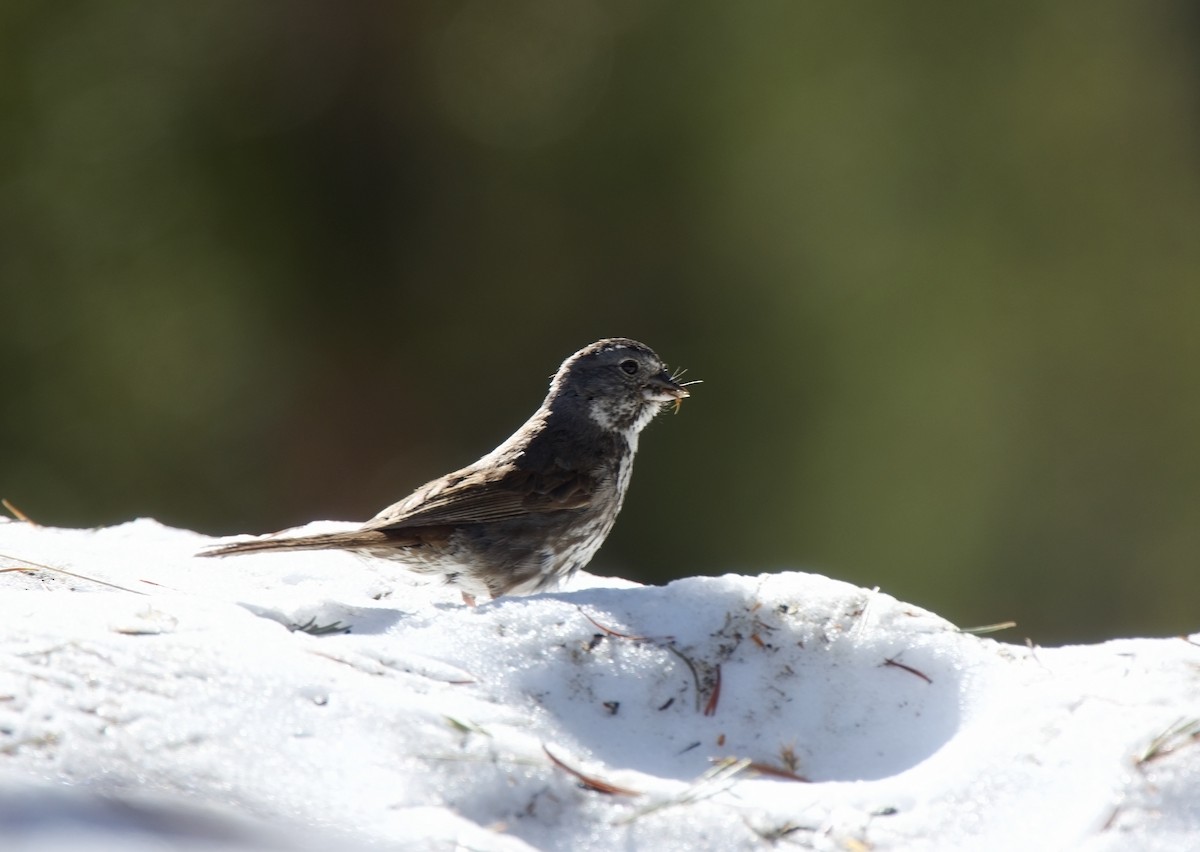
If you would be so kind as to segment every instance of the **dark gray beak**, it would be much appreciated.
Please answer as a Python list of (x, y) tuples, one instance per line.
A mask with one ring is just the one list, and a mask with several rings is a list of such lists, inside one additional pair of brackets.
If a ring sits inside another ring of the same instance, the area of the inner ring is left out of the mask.
[(665, 402), (674, 400), (678, 402), (690, 396), (689, 392), (671, 377), (668, 372), (664, 371), (658, 375), (651, 378), (643, 389), (643, 397), (649, 401)]

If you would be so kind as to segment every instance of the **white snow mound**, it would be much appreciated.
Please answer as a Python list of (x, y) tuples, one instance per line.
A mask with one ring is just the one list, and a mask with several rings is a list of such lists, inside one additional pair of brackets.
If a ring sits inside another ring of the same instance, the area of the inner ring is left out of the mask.
[(802, 573), (690, 578), (659, 588), (581, 575), (563, 592), (464, 607), (455, 591), (418, 583), (398, 565), (321, 552), (197, 559), (209, 538), (142, 520), (96, 531), (51, 529), (14, 521), (0, 522), (0, 568), (27, 568), (0, 574), (0, 836), (5, 850), (318, 849), (390, 846), (408, 849), (765, 849), (775, 845), (822, 849), (1180, 849), (1194, 843), (1200, 829), (1200, 644), (1187, 638), (1121, 640), (1087, 647), (1033, 648), (981, 639), (885, 594)]

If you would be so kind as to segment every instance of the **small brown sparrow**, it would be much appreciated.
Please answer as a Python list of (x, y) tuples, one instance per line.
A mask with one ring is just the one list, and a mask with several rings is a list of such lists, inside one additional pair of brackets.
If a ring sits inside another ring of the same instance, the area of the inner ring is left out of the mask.
[(590, 561), (612, 529), (628, 487), (640, 432), (670, 402), (677, 409), (689, 393), (651, 348), (628, 338), (609, 338), (591, 344), (566, 359), (552, 379), (549, 392), (540, 408), (505, 442), (472, 464), (429, 482), (353, 531), (293, 537), (272, 537), (218, 546), (199, 555), (218, 556), (288, 550), (341, 549), (397, 561), (416, 573), (439, 576), (460, 590), (470, 605), (477, 595), (527, 594), (555, 588)]

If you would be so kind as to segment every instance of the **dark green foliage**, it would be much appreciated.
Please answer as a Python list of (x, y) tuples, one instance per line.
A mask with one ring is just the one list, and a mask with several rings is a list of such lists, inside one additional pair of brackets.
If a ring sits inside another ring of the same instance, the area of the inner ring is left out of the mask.
[(512, 431), (545, 394), (544, 376), (580, 345), (611, 334), (641, 338), (702, 383), (670, 430), (652, 425), (623, 516), (592, 567), (659, 581), (681, 573), (804, 567), (885, 589), (966, 625), (1012, 618), (1037, 641), (1196, 630), (1200, 577), (1200, 25), (1192, 3), (591, 3), (479, 3), (448, 4), (238, 3), (7, 3), (0, 12), (0, 391), (0, 493), (45, 524), (96, 525), (143, 515), (211, 532), (266, 531), (317, 518), (363, 519), (425, 480), (472, 460)]

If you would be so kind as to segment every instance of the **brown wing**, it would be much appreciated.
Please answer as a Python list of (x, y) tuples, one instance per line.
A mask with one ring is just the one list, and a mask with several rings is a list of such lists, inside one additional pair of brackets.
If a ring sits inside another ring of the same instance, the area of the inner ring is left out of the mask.
[(596, 486), (592, 479), (577, 472), (562, 470), (539, 473), (510, 467), (502, 471), (494, 469), (468, 470), (430, 483), (399, 503), (381, 512), (366, 527), (378, 530), (399, 530), (408, 528), (496, 522), (535, 514), (584, 508), (590, 504)]

